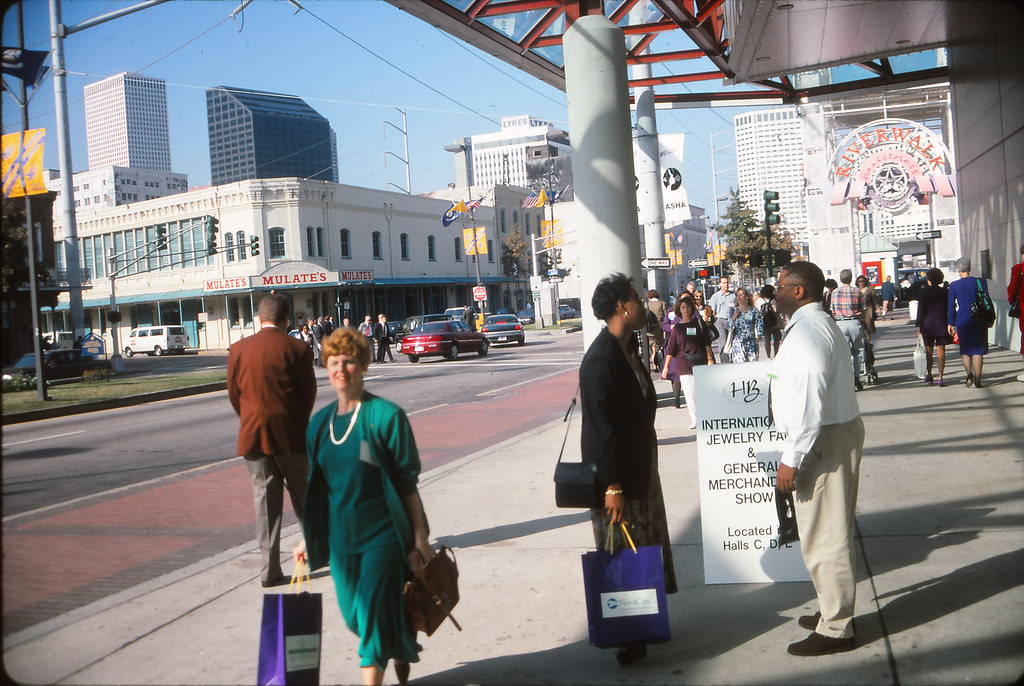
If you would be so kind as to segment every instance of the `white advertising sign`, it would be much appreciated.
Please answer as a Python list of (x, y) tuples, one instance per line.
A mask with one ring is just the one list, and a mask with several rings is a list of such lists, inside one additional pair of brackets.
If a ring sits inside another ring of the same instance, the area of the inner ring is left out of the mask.
[(270, 288), (294, 286), (309, 286), (335, 284), (338, 280), (336, 276), (328, 272), (318, 265), (295, 261), (277, 264), (269, 268), (261, 274), (252, 278), (252, 288)]
[(781, 547), (777, 546), (778, 518), (775, 501), (775, 483), (784, 435), (769, 421), (768, 392), (770, 361), (700, 366), (695, 368), (698, 427), (697, 435), (705, 583), (751, 583), (809, 580), (797, 543)]

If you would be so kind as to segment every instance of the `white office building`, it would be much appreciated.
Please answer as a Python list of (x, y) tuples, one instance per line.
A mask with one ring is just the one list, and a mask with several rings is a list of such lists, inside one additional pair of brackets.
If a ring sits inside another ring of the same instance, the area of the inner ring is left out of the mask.
[(166, 90), (165, 81), (130, 73), (120, 73), (84, 87), (88, 160), (90, 169), (113, 166), (165, 171), (171, 171), (171, 165)]
[(804, 202), (803, 137), (802, 120), (795, 107), (780, 107), (749, 112), (734, 116), (736, 143), (737, 169), (740, 197), (750, 209), (760, 214), (763, 206), (763, 191), (768, 190), (778, 191), (779, 195), (781, 229), (788, 232), (795, 243), (807, 243), (807, 210)]
[(469, 136), (455, 146), (459, 148), (456, 160), (457, 187), (476, 186), (487, 188), (499, 185), (511, 185), (533, 189), (548, 188), (559, 191), (571, 185), (571, 149), (567, 133), (550, 123), (528, 115), (501, 118), (501, 129), (496, 132)]
[[(115, 166), (107, 166), (73, 174), (74, 204), (76, 209), (105, 209), (180, 193), (188, 191), (188, 175), (182, 173)], [(59, 199), (61, 192), (60, 176), (58, 170), (47, 170), (47, 189), (56, 192)], [(55, 207), (60, 207), (59, 201), (55, 201)]]

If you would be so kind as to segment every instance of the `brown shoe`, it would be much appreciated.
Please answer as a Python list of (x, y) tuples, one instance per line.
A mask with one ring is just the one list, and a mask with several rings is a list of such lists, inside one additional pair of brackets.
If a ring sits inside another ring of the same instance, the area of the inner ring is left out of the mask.
[(817, 612), (812, 615), (803, 615), (798, 618), (798, 623), (800, 627), (811, 631), (815, 631), (821, 616), (820, 612)]
[(854, 650), (856, 646), (854, 637), (842, 638), (831, 638), (812, 632), (806, 639), (788, 645), (788, 653), (797, 656), (818, 656)]

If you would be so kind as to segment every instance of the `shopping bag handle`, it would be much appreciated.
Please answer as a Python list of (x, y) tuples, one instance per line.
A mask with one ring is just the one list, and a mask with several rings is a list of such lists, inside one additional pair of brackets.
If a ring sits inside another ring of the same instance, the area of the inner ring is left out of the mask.
[(302, 593), (303, 583), (311, 587), (309, 565), (304, 561), (297, 561), (296, 563), (287, 589), (288, 593), (292, 593), (292, 586), (296, 587), (294, 593)]
[[(634, 553), (638, 552), (634, 542), (628, 530), (627, 522), (623, 521), (619, 521), (619, 526), (627, 543)], [(609, 553), (614, 553), (614, 524), (609, 524), (605, 547)]]

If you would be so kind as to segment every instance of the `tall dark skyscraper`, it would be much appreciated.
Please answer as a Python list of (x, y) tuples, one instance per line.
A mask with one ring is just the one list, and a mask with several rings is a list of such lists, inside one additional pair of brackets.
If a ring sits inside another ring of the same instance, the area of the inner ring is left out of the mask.
[(298, 97), (223, 86), (206, 91), (212, 185), (219, 185), (247, 179), (294, 177), (338, 181), (337, 161), (334, 134), (327, 120)]

